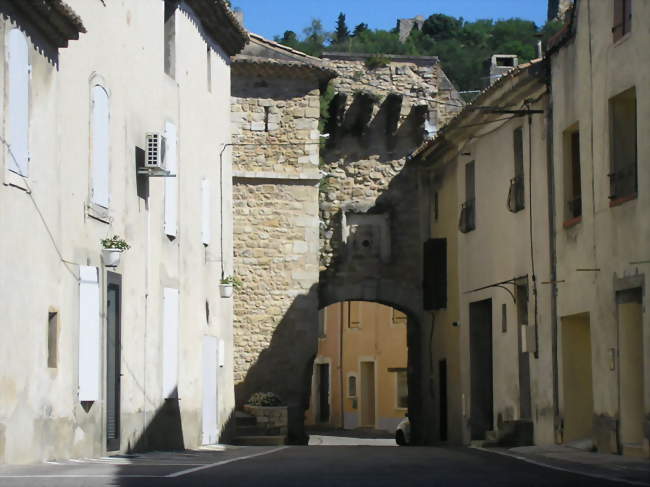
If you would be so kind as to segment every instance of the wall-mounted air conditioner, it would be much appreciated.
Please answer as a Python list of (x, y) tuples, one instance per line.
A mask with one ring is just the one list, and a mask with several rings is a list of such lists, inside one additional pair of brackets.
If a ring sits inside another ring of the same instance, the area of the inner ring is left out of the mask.
[(166, 141), (164, 135), (158, 132), (148, 132), (146, 135), (145, 148), (144, 163), (138, 171), (139, 174), (143, 174), (152, 177), (174, 177), (166, 167), (165, 153)]

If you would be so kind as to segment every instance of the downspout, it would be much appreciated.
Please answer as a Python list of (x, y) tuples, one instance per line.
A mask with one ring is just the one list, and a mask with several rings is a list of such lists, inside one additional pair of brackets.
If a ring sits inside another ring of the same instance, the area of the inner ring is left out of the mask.
[(547, 147), (547, 180), (548, 188), (549, 252), (551, 299), (552, 365), (552, 396), (554, 415), (553, 419), (556, 443), (561, 443), (559, 434), (561, 430), (559, 404), (559, 385), (558, 340), (557, 297), (557, 266), (556, 233), (555, 194), (554, 167), (554, 159), (553, 154), (554, 148), (553, 101), (550, 74), (551, 66), (549, 58), (548, 70), (549, 74), (548, 85), (548, 97), (546, 113)]

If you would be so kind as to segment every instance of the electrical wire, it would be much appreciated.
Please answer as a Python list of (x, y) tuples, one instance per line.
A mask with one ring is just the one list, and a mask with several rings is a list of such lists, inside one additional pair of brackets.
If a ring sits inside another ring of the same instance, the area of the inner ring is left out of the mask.
[(17, 174), (22, 178), (27, 190), (26, 193), (29, 197), (40, 219), (43, 224), (51, 242), (60, 260), (66, 269), (73, 277), (77, 281), (81, 280), (68, 265), (79, 265), (64, 259), (61, 251), (58, 246), (51, 230), (48, 225), (46, 220), (33, 195), (33, 191), (28, 181), (28, 177), (21, 172), (20, 171), (20, 165), (15, 156), (9, 143), (0, 135), (0, 140), (6, 147), (18, 170)]

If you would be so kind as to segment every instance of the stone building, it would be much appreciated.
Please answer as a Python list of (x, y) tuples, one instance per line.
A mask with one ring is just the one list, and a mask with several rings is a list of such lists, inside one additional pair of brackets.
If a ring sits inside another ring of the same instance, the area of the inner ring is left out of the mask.
[(326, 174), (320, 197), (321, 241), (321, 269), (319, 292), (321, 308), (342, 301), (372, 301), (395, 308), (408, 315), (409, 375), (409, 409), (412, 419), (417, 423), (422, 413), (424, 419), (419, 428), (422, 441), (433, 440), (433, 399), (428, 386), (431, 372), (430, 325), (424, 319), (421, 295), (421, 245), (417, 171), (407, 161), (407, 156), (426, 139), (435, 135), (437, 129), (462, 108), (463, 102), (443, 71), (437, 58), (427, 57), (379, 56), (329, 53), (324, 56), (340, 75), (332, 81), (334, 95), (329, 105), (329, 116), (325, 129), (329, 137), (322, 155), (322, 168)]
[[(0, 286), (0, 462), (24, 463), (153, 448), (190, 448), (217, 441), (222, 426), (234, 407), (232, 376), (232, 303), (218, 296), (218, 276), (223, 269), (231, 274), (230, 158), (225, 156), (221, 180), (217, 147), (229, 139), (230, 56), (241, 50), (248, 37), (221, 0), (107, 2), (72, 0), (25, 1), (2, 1), (0, 82), (3, 144), (0, 154), (0, 218), (3, 230), (0, 248), (3, 276)], [(101, 257), (101, 239), (118, 234), (132, 247), (122, 254), (119, 267), (109, 267)], [(146, 170), (144, 163), (161, 161), (147, 145), (147, 132), (165, 136), (162, 170)], [(224, 199), (223, 212), (216, 210), (220, 198)]]
[(302, 418), (308, 402), (308, 385), (311, 378), (311, 361), (316, 353), (317, 339), (318, 304), (316, 288), (319, 276), (319, 223), (318, 219), (319, 153), (320, 86), (336, 74), (321, 61), (251, 33), (251, 41), (241, 54), (235, 56), (232, 67), (233, 181), (235, 271), (245, 284), (235, 298), (235, 378), (237, 402), (241, 405), (255, 392), (274, 391), (289, 405), (290, 441), (303, 441)]

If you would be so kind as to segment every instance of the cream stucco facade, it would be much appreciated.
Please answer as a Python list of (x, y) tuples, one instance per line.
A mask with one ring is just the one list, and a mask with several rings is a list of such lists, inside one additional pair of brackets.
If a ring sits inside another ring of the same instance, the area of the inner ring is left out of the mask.
[(397, 426), (407, 412), (408, 389), (407, 384), (407, 316), (394, 308), (371, 302), (353, 301), (333, 304), (321, 311), (322, 325), (312, 379), (310, 407), (306, 412), (306, 425), (325, 425), (350, 429), (362, 427), (384, 430), (393, 434)]
[[(0, 153), (0, 218), (3, 230), (0, 251), (4, 272), (0, 288), (0, 357), (0, 462), (17, 463), (102, 455), (108, 452), (197, 445), (216, 442), (234, 406), (232, 371), (232, 300), (219, 298), (219, 273), (232, 273), (231, 162), (227, 153), (220, 162), (219, 150), (230, 138), (230, 57), (247, 37), (222, 3), (191, 0), (170, 11), (163, 1), (109, 2), (70, 0), (69, 4), (88, 31), (58, 50), (18, 13), (10, 11), (0, 26), (2, 126), (5, 147)], [(166, 161), (175, 177), (161, 178), (138, 175), (136, 166), (144, 156), (146, 132), (163, 133), (166, 137)], [(118, 268), (106, 269), (100, 258), (100, 239), (117, 234), (130, 244)], [(26, 141), (29, 157), (25, 165), (20, 134), (21, 100), (18, 88), (28, 90)], [(223, 25), (203, 23), (200, 13), (210, 8)], [(27, 83), (20, 88), (22, 70), (24, 52), (31, 70)]]

